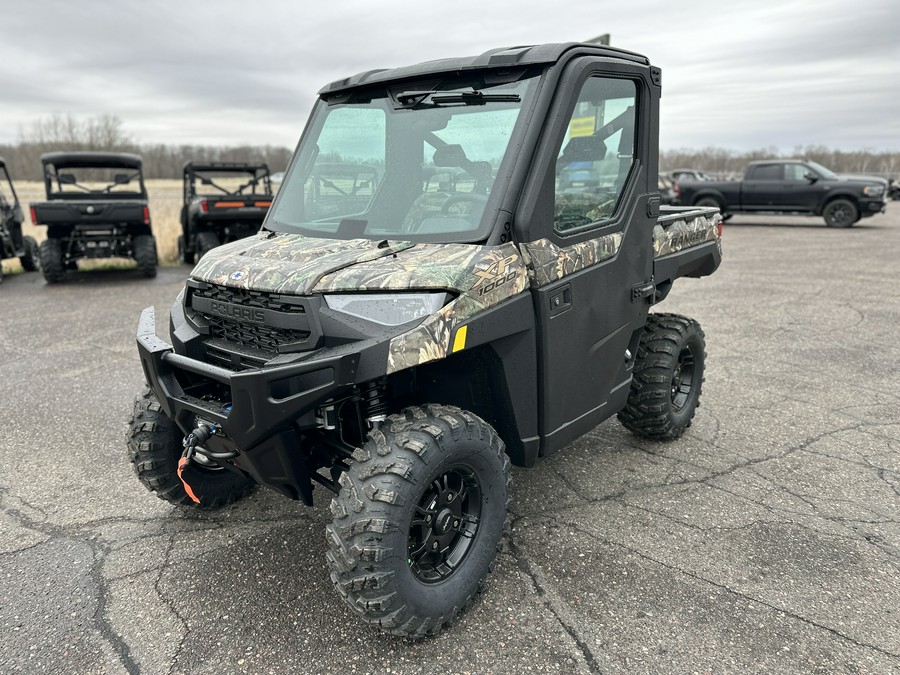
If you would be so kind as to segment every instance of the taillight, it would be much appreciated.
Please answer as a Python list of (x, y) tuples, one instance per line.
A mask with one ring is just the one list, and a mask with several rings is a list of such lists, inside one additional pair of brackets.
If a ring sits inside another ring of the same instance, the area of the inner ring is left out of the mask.
[(30, 211), (31, 219), (33, 225), (38, 225), (38, 223), (36, 215), (36, 211), (34, 207), (30, 207)]
[(223, 201), (214, 203), (215, 208), (241, 208), (245, 206), (245, 202), (241, 201)]
[(205, 199), (200, 202), (200, 207), (202, 212), (204, 213), (208, 213), (209, 211), (209, 207), (208, 200)]
[(150, 225), (151, 223), (150, 218), (149, 207), (144, 205), (143, 210), (143, 221), (145, 225)]
[(271, 201), (258, 201), (254, 203), (254, 207), (267, 208), (271, 206)]
[(723, 232), (723, 221), (721, 220), (720, 219), (717, 225), (718, 237), (722, 238), (721, 237)]

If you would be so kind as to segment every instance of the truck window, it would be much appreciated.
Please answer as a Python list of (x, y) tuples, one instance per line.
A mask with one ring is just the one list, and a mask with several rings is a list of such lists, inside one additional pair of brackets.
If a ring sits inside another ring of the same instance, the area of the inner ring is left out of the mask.
[(784, 166), (781, 164), (770, 164), (766, 165), (759, 165), (752, 168), (748, 179), (762, 181), (779, 181), (783, 179), (784, 175)]
[(634, 81), (595, 76), (586, 80), (575, 105), (556, 162), (556, 181), (554, 219), (554, 230), (564, 232), (586, 225), (607, 220), (615, 213), (621, 193), (634, 160), (636, 86)]
[(785, 180), (790, 181), (797, 181), (806, 182), (806, 174), (811, 172), (810, 168), (803, 164), (788, 164), (784, 166), (785, 176)]

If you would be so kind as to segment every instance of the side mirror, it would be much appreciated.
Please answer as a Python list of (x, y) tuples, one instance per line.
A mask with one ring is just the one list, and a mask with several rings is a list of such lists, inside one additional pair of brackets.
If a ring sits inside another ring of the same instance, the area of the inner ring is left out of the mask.
[(561, 155), (557, 163), (557, 168), (576, 162), (592, 162), (601, 161), (605, 158), (607, 149), (605, 143), (599, 136), (592, 135), (590, 136), (578, 136), (570, 138)]
[(819, 176), (811, 171), (807, 171), (804, 175), (804, 178), (811, 183), (815, 183), (818, 180)]
[(130, 183), (131, 177), (127, 174), (114, 174), (114, 185), (125, 185)]
[(75, 185), (77, 182), (75, 175), (70, 173), (62, 173), (57, 176), (58, 184), (65, 185)]

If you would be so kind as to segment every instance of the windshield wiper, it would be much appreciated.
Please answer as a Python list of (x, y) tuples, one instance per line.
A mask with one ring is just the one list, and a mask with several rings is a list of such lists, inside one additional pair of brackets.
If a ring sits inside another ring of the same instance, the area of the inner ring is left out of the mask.
[(431, 97), (429, 103), (435, 107), (444, 104), (460, 103), (466, 105), (483, 105), (489, 102), (506, 102), (517, 103), (521, 101), (519, 94), (492, 94), (474, 90), (467, 92), (440, 93), (436, 91), (420, 91), (404, 92), (396, 97), (403, 108), (412, 108), (423, 104), (426, 98)]

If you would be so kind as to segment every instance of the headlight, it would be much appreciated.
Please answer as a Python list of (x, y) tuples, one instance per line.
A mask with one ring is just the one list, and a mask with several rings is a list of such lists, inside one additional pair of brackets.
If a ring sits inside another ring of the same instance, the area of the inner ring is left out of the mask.
[(332, 295), (324, 295), (325, 302), (330, 309), (380, 324), (390, 326), (400, 325), (433, 314), (446, 304), (451, 295), (443, 292), (434, 293), (398, 293), (394, 294), (370, 293)]
[(874, 185), (872, 186), (867, 186), (863, 188), (864, 194), (868, 196), (879, 196), (883, 194), (885, 189), (883, 185)]

